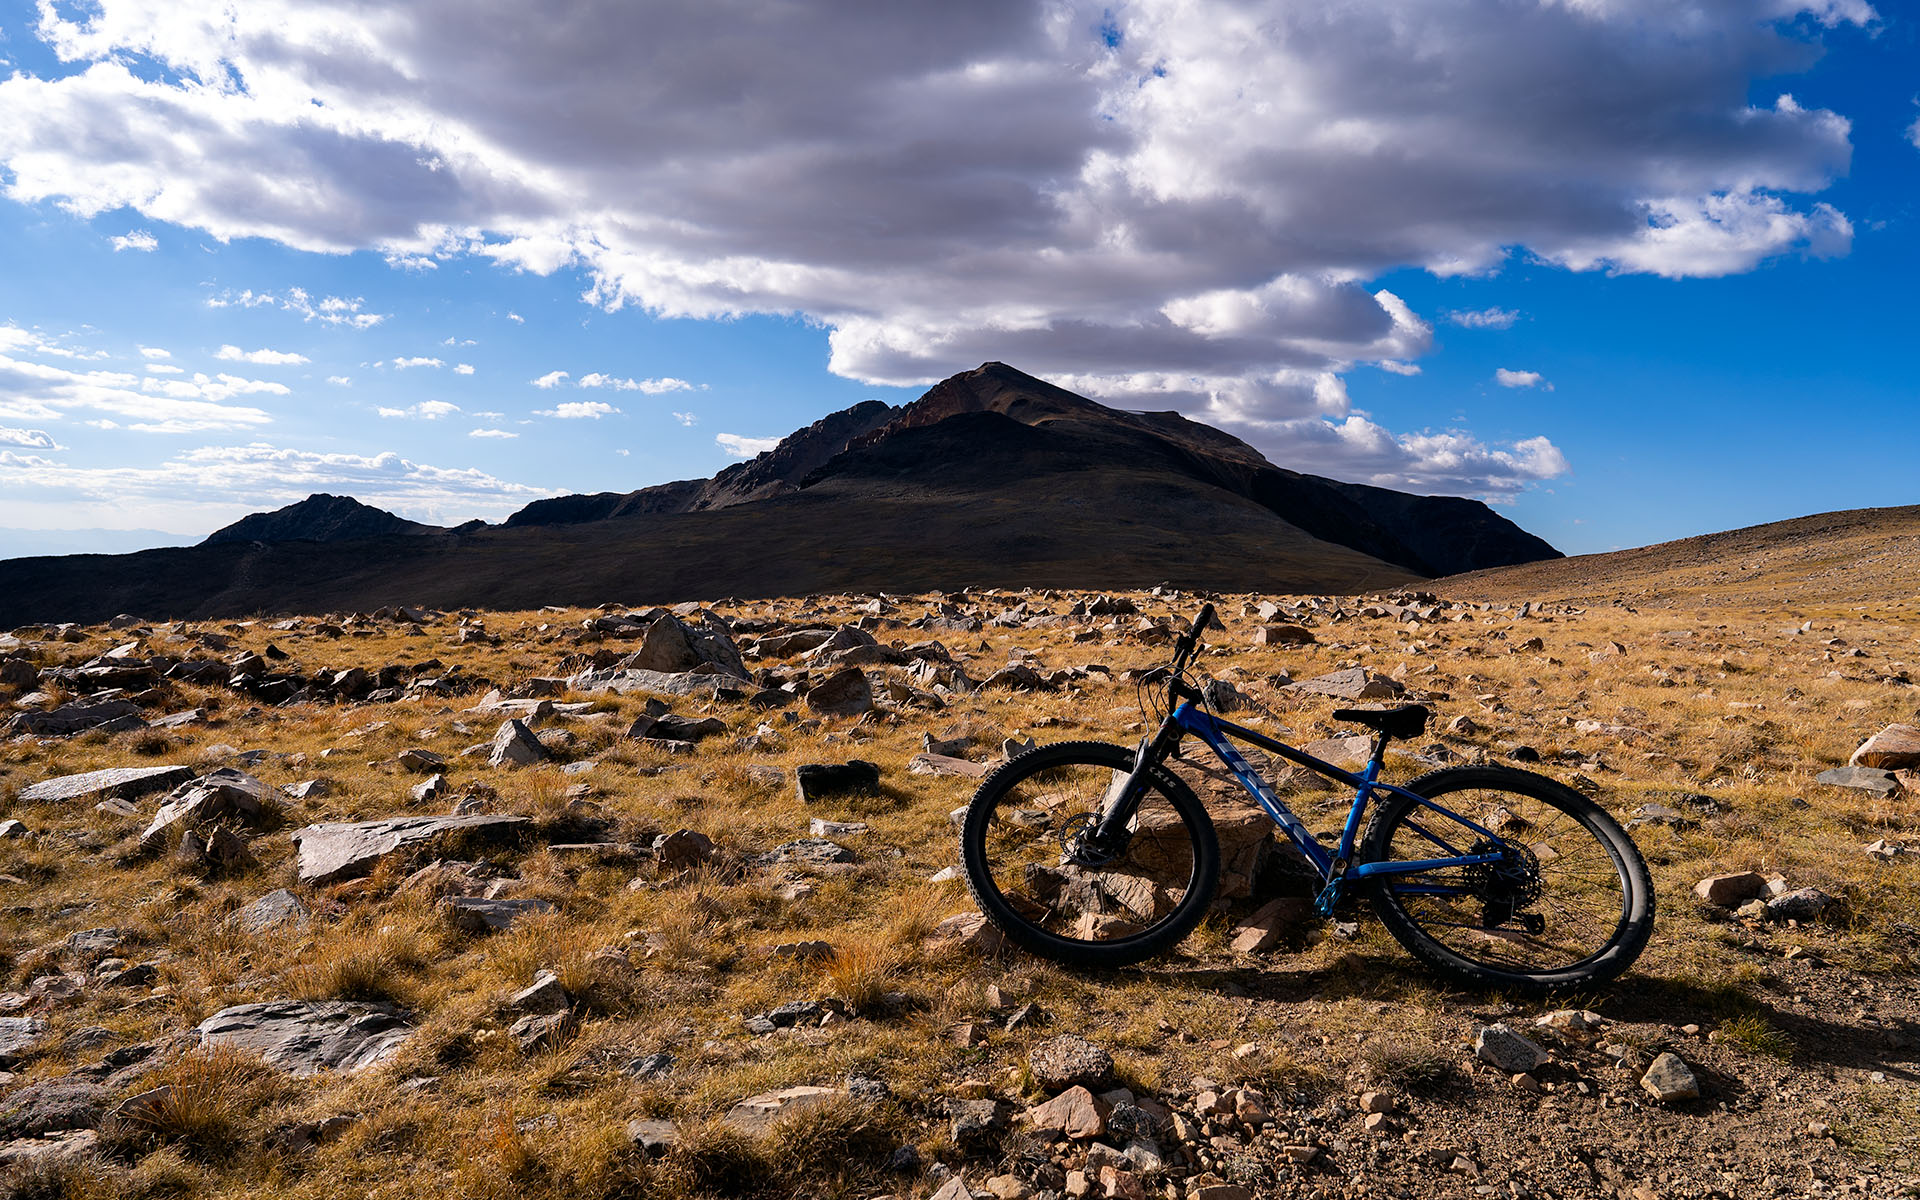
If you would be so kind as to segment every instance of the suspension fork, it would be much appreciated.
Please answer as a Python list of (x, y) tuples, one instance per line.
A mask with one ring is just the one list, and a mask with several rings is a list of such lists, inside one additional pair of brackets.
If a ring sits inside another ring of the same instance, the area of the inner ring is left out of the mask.
[(1136, 753), (1134, 766), (1127, 776), (1116, 781), (1103, 799), (1099, 817), (1090, 833), (1090, 837), (1096, 846), (1111, 847), (1124, 846), (1130, 824), (1138, 808), (1148, 774), (1176, 749), (1184, 732), (1170, 714), (1155, 734), (1142, 738)]

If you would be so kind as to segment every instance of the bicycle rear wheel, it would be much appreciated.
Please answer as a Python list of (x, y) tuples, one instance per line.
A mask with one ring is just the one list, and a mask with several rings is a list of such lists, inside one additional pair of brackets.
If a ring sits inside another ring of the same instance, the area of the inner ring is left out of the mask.
[(1212, 824), (1198, 798), (1177, 778), (1159, 766), (1150, 771), (1126, 840), (1105, 862), (1071, 863), (1078, 837), (1096, 820), (1106, 795), (1133, 769), (1134, 751), (1112, 744), (1078, 742), (1049, 745), (1020, 755), (985, 780), (971, 801), (962, 833), (962, 858), (967, 884), (983, 913), (1017, 945), (1042, 956), (1071, 965), (1115, 967), (1146, 959), (1179, 943), (1201, 919), (1218, 883), (1219, 855)]
[(1372, 902), (1384, 925), (1409, 952), (1436, 971), (1464, 984), (1537, 994), (1602, 984), (1624, 973), (1645, 946), (1654, 921), (1654, 893), (1644, 860), (1629, 836), (1607, 813), (1581, 794), (1548, 777), (1504, 767), (1468, 767), (1437, 771), (1413, 781), (1407, 789), (1498, 834), (1489, 840), (1442, 813), (1397, 795), (1376, 808), (1360, 846), (1360, 862), (1411, 861), (1508, 850), (1509, 862), (1380, 877)]

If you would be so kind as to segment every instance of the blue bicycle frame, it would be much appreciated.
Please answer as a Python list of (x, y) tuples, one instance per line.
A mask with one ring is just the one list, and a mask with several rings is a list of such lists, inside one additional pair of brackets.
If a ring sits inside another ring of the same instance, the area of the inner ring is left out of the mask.
[[(1222, 720), (1189, 701), (1180, 704), (1168, 719), (1170, 724), (1205, 741), (1251, 796), (1317, 870), (1326, 884), (1315, 905), (1323, 915), (1330, 916), (1347, 881), (1383, 876), (1405, 876), (1433, 870), (1498, 863), (1506, 857), (1500, 853), (1464, 853), (1434, 831), (1409, 820), (1406, 826), (1435, 845), (1446, 857), (1351, 864), (1355, 843), (1368, 802), (1383, 793), (1403, 796), (1500, 846), (1505, 844), (1499, 836), (1474, 821), (1406, 789), (1377, 780), (1382, 758), (1378, 741), (1363, 773), (1355, 774), (1253, 730)], [(1228, 740), (1231, 736), (1357, 789), (1335, 851), (1328, 851)], [(1392, 884), (1398, 893), (1429, 895), (1468, 895), (1469, 888), (1449, 884), (1403, 881)]]

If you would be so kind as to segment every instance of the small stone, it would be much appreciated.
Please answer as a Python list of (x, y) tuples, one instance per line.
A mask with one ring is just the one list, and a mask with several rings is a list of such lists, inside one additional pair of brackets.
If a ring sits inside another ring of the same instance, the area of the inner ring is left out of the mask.
[(804, 804), (849, 795), (871, 795), (876, 793), (880, 785), (880, 769), (876, 763), (856, 759), (843, 763), (811, 763), (802, 765), (795, 770), (795, 783), (798, 799)]
[(1236, 927), (1231, 947), (1235, 953), (1244, 954), (1260, 953), (1277, 945), (1290, 934), (1297, 933), (1313, 912), (1313, 900), (1303, 897), (1279, 897), (1264, 904)]
[(806, 692), (805, 701), (808, 708), (821, 715), (846, 717), (863, 715), (873, 709), (872, 686), (864, 671), (854, 666), (847, 666)]
[(1477, 1031), (1474, 1044), (1475, 1055), (1481, 1060), (1510, 1075), (1531, 1072), (1549, 1060), (1549, 1056), (1541, 1047), (1503, 1023), (1480, 1027)]
[(1361, 1095), (1359, 1102), (1362, 1111), (1369, 1114), (1385, 1114), (1393, 1112), (1396, 1107), (1396, 1101), (1391, 1095), (1377, 1091), (1369, 1091)]
[(649, 1157), (662, 1157), (678, 1143), (678, 1132), (674, 1122), (667, 1120), (642, 1118), (630, 1121), (626, 1127), (626, 1133), (629, 1143)]
[(1056, 1092), (1076, 1086), (1095, 1088), (1110, 1082), (1114, 1066), (1112, 1058), (1107, 1051), (1075, 1035), (1063, 1034), (1037, 1044), (1029, 1051), (1028, 1062), (1036, 1083), (1046, 1091)]
[(1747, 871), (1713, 876), (1701, 880), (1695, 885), (1694, 892), (1699, 899), (1720, 908), (1733, 909), (1748, 900), (1761, 896), (1766, 888), (1766, 879), (1756, 872)]
[(1811, 920), (1820, 916), (1836, 903), (1834, 898), (1820, 889), (1809, 887), (1787, 892), (1766, 902), (1768, 915), (1777, 920)]
[(699, 866), (712, 860), (718, 852), (715, 843), (704, 834), (691, 830), (683, 829), (656, 837), (652, 845), (656, 861), (663, 870), (680, 871)]
[(474, 933), (484, 933), (511, 929), (516, 922), (525, 917), (556, 912), (555, 906), (542, 899), (496, 899), (480, 897), (452, 897), (443, 902), (455, 927)]
[(552, 972), (541, 971), (530, 986), (513, 995), (508, 1002), (511, 1007), (527, 1013), (552, 1013), (568, 1011), (573, 1001)]
[(508, 1032), (523, 1052), (531, 1053), (556, 1047), (564, 1037), (571, 1023), (571, 1015), (565, 1011), (541, 1014), (530, 1014), (519, 1019), (510, 1026)]
[(1697, 1099), (1700, 1095), (1697, 1079), (1686, 1062), (1670, 1052), (1665, 1052), (1655, 1058), (1641, 1080), (1642, 1087), (1659, 1102), (1668, 1103)]
[(1099, 1137), (1107, 1131), (1106, 1119), (1112, 1108), (1100, 1101), (1084, 1086), (1074, 1086), (1062, 1092), (1051, 1100), (1029, 1109), (1026, 1115), (1037, 1131), (1062, 1133), (1070, 1139), (1087, 1140)]

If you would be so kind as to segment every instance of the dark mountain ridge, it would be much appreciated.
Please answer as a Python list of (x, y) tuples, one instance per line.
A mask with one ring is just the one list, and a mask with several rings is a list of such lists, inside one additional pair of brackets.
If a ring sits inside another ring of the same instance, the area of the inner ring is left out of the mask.
[(201, 547), (126, 555), (26, 559), (0, 563), (0, 627), (29, 621), (102, 619), (124, 611), (151, 618), (375, 608), (392, 602), (501, 608), (877, 590), (908, 592), (976, 586), (1128, 587), (1161, 584), (1234, 591), (1353, 592), (1407, 585), (1437, 574), (1558, 557), (1558, 552), (1476, 501), (1415, 496), (1277, 469), (1245, 442), (1172, 413), (1121, 413), (995, 362), (943, 382), (899, 409), (874, 400), (820, 419), (768, 452), (707, 479), (534, 502), (500, 525), (437, 530), (358, 505), (393, 522), (381, 536), (333, 540), (314, 536), (352, 526), (323, 519), (340, 498), (322, 497), (238, 523)]
[(414, 536), (447, 532), (443, 528), (416, 523), (349, 497), (317, 493), (297, 503), (266, 513), (253, 513), (209, 535), (200, 545), (217, 545), (225, 543), (301, 541), (331, 542), (390, 536)]

